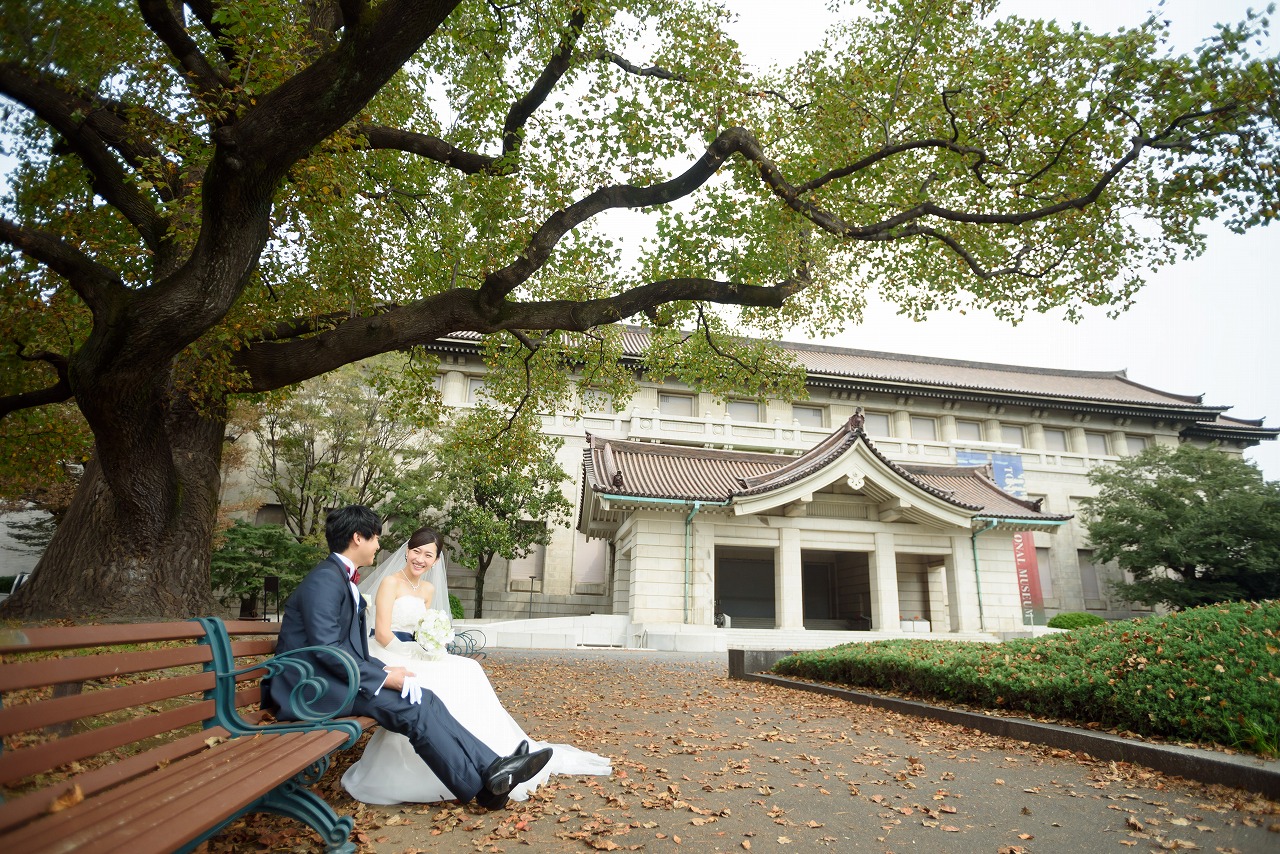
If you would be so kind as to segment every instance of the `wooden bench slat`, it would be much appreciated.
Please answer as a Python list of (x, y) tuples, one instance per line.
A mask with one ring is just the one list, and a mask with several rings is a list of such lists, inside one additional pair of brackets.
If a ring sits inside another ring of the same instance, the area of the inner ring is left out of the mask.
[[(153, 813), (143, 813), (142, 819), (121, 827), (118, 832), (94, 843), (103, 853), (130, 854), (171, 851), (185, 840), (203, 833), (271, 791), (280, 768), (286, 768), (290, 778), (332, 752), (341, 742), (315, 738), (321, 733), (307, 733), (308, 740), (303, 743), (288, 741), (277, 744), (251, 757), (242, 757), (229, 773), (212, 776), (206, 772), (189, 790), (178, 793), (166, 792), (166, 807), (187, 817), (205, 816), (203, 821), (189, 821), (185, 829), (176, 823), (148, 820)], [(223, 809), (211, 816), (203, 804), (213, 797)]]
[(263, 622), (247, 620), (227, 620), (222, 622), (230, 636), (244, 635), (270, 635), (273, 639), (278, 636), (282, 622)]
[(0, 736), (4, 736), (164, 700), (214, 689), (215, 676), (211, 671), (189, 675), (158, 680), (52, 699), (41, 703), (0, 708)]
[(0, 839), (7, 850), (63, 850), (124, 851), (134, 854), (166, 853), (215, 826), (275, 787), (281, 777), (290, 778), (336, 748), (344, 740), (341, 733), (310, 731), (266, 739), (246, 738), (234, 739), (108, 792), (72, 810), (52, 814)]
[[(274, 654), (280, 624), (207, 618), (188, 622), (0, 630), (0, 736), (8, 737), (10, 748), (0, 752), (0, 785), (19, 792), (0, 804), (0, 851), (117, 851), (121, 854), (157, 854), (191, 846), (249, 810), (267, 810), (299, 818), (336, 845), (351, 828), (350, 818), (339, 819), (322, 799), (289, 781), (350, 743), (350, 729), (332, 730), (315, 721), (295, 730), (254, 730), (254, 724), (271, 718), (258, 708), (265, 669), (256, 665)], [(95, 728), (46, 741), (28, 736), (50, 726), (71, 729)], [(222, 728), (225, 713), (239, 713), (250, 731), (233, 735)], [(55, 813), (50, 806), (78, 789), (77, 802)], [(366, 730), (375, 723), (367, 718), (347, 718)], [(72, 764), (92, 757), (92, 771)], [(221, 724), (193, 732), (192, 725)], [(120, 722), (94, 726), (113, 717)]]
[(70, 682), (81, 682), (93, 679), (195, 664), (203, 664), (212, 660), (212, 654), (208, 646), (192, 645), (178, 648), (149, 650), (142, 652), (114, 653), (66, 658), (7, 663), (0, 671), (0, 692), (4, 692)]
[(201, 639), (205, 633), (198, 624), (190, 621), (176, 621), (163, 623), (121, 624), (84, 626), (0, 629), (0, 655), (13, 653), (62, 650), (77, 648), (186, 639)]
[(130, 743), (201, 722), (214, 713), (214, 701), (207, 700), (123, 723), (107, 726), (0, 756), (0, 785), (8, 785), (46, 770), (56, 768)]
[(233, 655), (238, 659), (250, 656), (269, 656), (274, 654), (276, 643), (274, 639), (258, 639), (235, 641), (231, 643)]
[(207, 749), (206, 740), (213, 737), (226, 737), (229, 733), (221, 727), (212, 727), (159, 746), (152, 750), (116, 761), (41, 790), (17, 797), (0, 804), (0, 833), (11, 827), (27, 822), (47, 811), (49, 805), (78, 785), (86, 798), (141, 775), (152, 772), (159, 766)]

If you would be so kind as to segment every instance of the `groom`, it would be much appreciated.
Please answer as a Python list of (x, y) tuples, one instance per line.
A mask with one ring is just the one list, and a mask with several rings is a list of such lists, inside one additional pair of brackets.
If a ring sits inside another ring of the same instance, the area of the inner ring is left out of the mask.
[[(550, 747), (529, 754), (527, 742), (522, 742), (515, 754), (501, 758), (463, 727), (431, 691), (420, 689), (406, 668), (388, 666), (369, 655), (364, 600), (355, 586), (356, 568), (372, 565), (379, 548), (380, 519), (368, 507), (353, 505), (329, 512), (325, 525), (326, 540), (332, 553), (307, 575), (286, 602), (276, 650), (277, 654), (308, 646), (330, 646), (350, 653), (359, 667), (360, 685), (353, 703), (338, 713), (370, 716), (387, 729), (407, 736), (415, 751), (447, 787), (463, 802), (473, 799), (490, 810), (504, 807), (511, 788), (534, 777), (550, 760)], [(345, 671), (334, 656), (307, 652), (306, 658), (327, 686), (322, 696), (313, 702), (315, 707), (327, 712), (343, 700), (347, 686)], [(297, 673), (285, 671), (264, 682), (264, 706), (282, 720), (299, 720), (290, 696), (300, 680)]]

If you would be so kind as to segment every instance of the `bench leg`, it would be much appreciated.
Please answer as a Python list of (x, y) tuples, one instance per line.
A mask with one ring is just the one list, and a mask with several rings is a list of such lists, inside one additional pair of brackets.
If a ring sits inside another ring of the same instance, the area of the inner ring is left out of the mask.
[(354, 827), (354, 820), (349, 816), (338, 817), (329, 804), (309, 789), (305, 782), (305, 772), (274, 789), (260, 800), (255, 809), (296, 819), (306, 824), (318, 832), (328, 854), (355, 854), (356, 846), (349, 840)]

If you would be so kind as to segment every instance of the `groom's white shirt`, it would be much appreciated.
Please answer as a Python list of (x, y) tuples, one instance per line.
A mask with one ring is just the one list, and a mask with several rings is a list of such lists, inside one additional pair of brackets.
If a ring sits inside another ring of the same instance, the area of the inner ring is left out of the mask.
[[(360, 600), (361, 595), (356, 584), (351, 578), (356, 568), (353, 562), (341, 554), (334, 552), (330, 554), (335, 558), (346, 568), (348, 581), (356, 603), (357, 609), (359, 608)], [(375, 697), (379, 694), (382, 686), (380, 686), (374, 693)], [(384, 677), (384, 686), (386, 677)]]

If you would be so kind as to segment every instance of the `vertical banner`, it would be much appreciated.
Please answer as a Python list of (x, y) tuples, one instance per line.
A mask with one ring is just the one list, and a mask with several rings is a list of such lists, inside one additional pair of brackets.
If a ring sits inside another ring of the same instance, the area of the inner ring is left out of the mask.
[[(1024, 625), (1043, 625), (1045, 621), (1042, 592), (1038, 575), (1038, 563), (1033, 533), (1013, 533), (1012, 542), (1019, 594)], [(991, 464), (994, 481), (1001, 489), (1018, 498), (1026, 499), (1025, 480), (1021, 456), (1014, 454), (990, 454), (967, 451), (957, 452), (957, 464), (967, 466)]]

